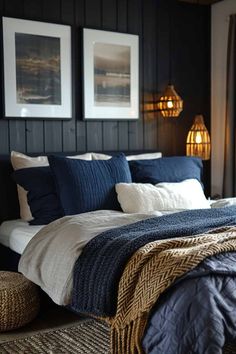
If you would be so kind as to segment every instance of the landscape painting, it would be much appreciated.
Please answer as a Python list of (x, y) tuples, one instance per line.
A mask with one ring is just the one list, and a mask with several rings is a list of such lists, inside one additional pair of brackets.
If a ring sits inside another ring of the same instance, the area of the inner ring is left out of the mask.
[(131, 80), (130, 63), (131, 51), (129, 46), (104, 43), (98, 43), (100, 42), (94, 44), (94, 106), (112, 106), (129, 107), (131, 102), (130, 99), (130, 91), (131, 87), (130, 78)]
[(60, 38), (38, 35), (22, 33), (15, 33), (16, 77), (16, 93), (17, 103), (23, 104), (61, 105), (61, 89)]
[(45, 22), (26, 20), (16, 18), (2, 17), (3, 63), (4, 85), (4, 109), (5, 117), (9, 119), (71, 119), (73, 114), (73, 108), (71, 50), (71, 26)]
[(84, 119), (113, 120), (131, 120), (139, 118), (139, 39), (138, 35), (108, 31), (83, 28), (83, 75), (84, 79), (83, 84), (84, 92), (83, 96), (84, 104)]

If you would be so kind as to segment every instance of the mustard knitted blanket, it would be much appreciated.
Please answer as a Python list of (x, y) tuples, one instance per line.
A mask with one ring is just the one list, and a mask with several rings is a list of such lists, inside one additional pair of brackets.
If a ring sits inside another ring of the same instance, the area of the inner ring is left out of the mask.
[(236, 251), (236, 227), (231, 226), (219, 229), (212, 232), (192, 237), (171, 239), (156, 241), (147, 244), (139, 249), (132, 257), (128, 263), (121, 278), (119, 285), (117, 311), (114, 317), (107, 319), (111, 326), (111, 351), (113, 354), (142, 353), (141, 341), (147, 322), (149, 313), (155, 303), (162, 293), (178, 278), (195, 267), (203, 260), (207, 257), (223, 252), (232, 251)]

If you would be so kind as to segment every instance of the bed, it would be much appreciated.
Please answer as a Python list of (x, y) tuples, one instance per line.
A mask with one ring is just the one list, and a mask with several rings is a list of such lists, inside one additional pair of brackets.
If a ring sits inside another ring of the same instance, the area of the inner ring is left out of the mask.
[[(128, 164), (123, 154), (113, 158), (97, 154), (93, 160), (102, 162), (92, 163), (60, 156), (49, 156), (50, 166), (42, 165), (36, 169), (24, 168), (14, 172), (15, 180), (29, 191), (28, 198), (34, 218), (31, 226), (20, 218), (16, 185), (10, 176), (13, 171), (8, 157), (0, 157), (0, 194), (1, 198), (0, 215), (2, 223), (0, 227), (0, 251), (1, 269), (17, 270), (18, 262), (20, 271), (37, 284), (58, 304), (77, 312), (102, 318), (111, 324), (111, 351), (116, 354), (141, 352), (152, 353), (225, 353), (229, 344), (232, 350), (236, 337), (236, 213), (235, 200), (221, 201), (212, 208), (204, 196), (201, 185), (201, 164), (199, 160), (143, 158), (134, 159)], [(43, 194), (43, 199), (49, 207), (43, 215), (38, 215), (39, 203), (35, 201), (43, 189), (41, 183), (51, 190)], [(108, 199), (104, 193), (115, 177), (116, 183)], [(58, 178), (56, 191), (51, 192), (52, 178)], [(81, 187), (85, 189), (86, 199), (82, 198)], [(153, 164), (158, 172), (153, 175)], [(91, 175), (96, 178), (90, 185)], [(47, 227), (42, 225), (42, 220), (46, 220)], [(102, 201), (104, 208), (98, 206)], [(34, 177), (37, 182), (35, 191)], [(91, 159), (87, 154), (85, 160)]]

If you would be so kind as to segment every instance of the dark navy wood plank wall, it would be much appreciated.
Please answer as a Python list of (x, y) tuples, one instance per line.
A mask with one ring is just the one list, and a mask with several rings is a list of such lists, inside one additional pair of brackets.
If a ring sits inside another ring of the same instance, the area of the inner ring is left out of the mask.
[[(210, 7), (179, 3), (174, 0), (24, 0), (0, 0), (0, 15), (5, 16), (72, 25), (73, 119), (69, 121), (29, 120), (18, 119), (10, 120), (0, 119), (0, 154), (9, 153), (13, 149), (28, 153), (37, 152), (124, 150), (160, 150), (165, 155), (185, 154), (185, 139), (195, 114), (201, 112), (204, 116), (209, 129), (210, 121)], [(83, 94), (82, 57), (82, 27), (124, 32), (138, 34), (140, 39), (139, 75), (140, 95), (140, 120), (131, 122), (125, 121), (100, 121), (86, 122), (82, 120)], [(147, 96), (153, 95), (163, 90), (169, 79), (169, 61), (171, 57), (173, 82), (178, 92), (184, 98), (184, 111), (178, 119), (164, 119), (158, 114), (146, 114), (142, 108)], [(172, 23), (172, 49), (169, 45), (169, 14), (170, 4)], [(0, 95), (0, 106), (3, 106), (2, 95)]]

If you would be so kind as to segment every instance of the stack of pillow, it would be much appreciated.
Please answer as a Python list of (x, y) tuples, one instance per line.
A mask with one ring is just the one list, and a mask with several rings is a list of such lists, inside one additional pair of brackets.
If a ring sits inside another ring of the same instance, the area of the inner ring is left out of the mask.
[(30, 157), (20, 153), (12, 152), (11, 159), (14, 170), (13, 177), (18, 185), (18, 194), (20, 206), (21, 218), (27, 221), (32, 225), (44, 225), (65, 215), (72, 215), (100, 209), (119, 210), (129, 213), (139, 212), (144, 213), (155, 210), (178, 210), (204, 208), (208, 208), (209, 204), (204, 195), (201, 183), (202, 163), (200, 159), (188, 157), (170, 157), (162, 158), (160, 153), (154, 153), (126, 156), (122, 153), (112, 157), (108, 155), (93, 153), (65, 157), (52, 155), (48, 156)]

